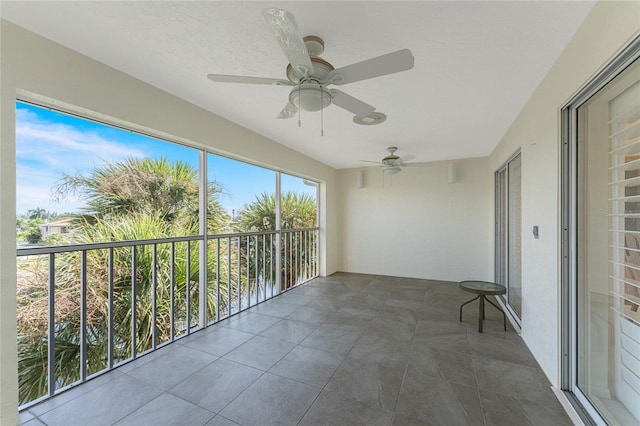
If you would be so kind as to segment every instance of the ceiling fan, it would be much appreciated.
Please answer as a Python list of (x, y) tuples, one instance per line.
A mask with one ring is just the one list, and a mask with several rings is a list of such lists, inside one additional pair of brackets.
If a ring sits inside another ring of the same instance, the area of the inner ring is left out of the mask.
[(333, 104), (346, 110), (358, 117), (368, 116), (375, 111), (374, 107), (337, 89), (326, 89), (330, 85), (340, 85), (382, 76), (411, 69), (414, 65), (414, 57), (409, 49), (404, 49), (336, 69), (327, 61), (318, 56), (324, 52), (324, 41), (319, 37), (311, 35), (303, 38), (299, 35), (294, 15), (288, 11), (275, 8), (263, 9), (264, 17), (289, 61), (286, 71), (286, 79), (281, 79), (217, 74), (208, 74), (208, 78), (215, 82), (253, 84), (262, 84), (293, 87), (289, 95), (289, 101), (276, 118), (284, 119), (293, 117), (300, 109), (308, 111), (319, 111)]
[(416, 157), (412, 155), (406, 155), (401, 157), (396, 154), (398, 147), (388, 147), (387, 150), (388, 154), (380, 161), (376, 161), (360, 160), (363, 162), (371, 163), (379, 165), (383, 167), (383, 172), (391, 174), (396, 174), (400, 172), (402, 167), (430, 167), (434, 164), (431, 162), (420, 162), (408, 163), (407, 161), (411, 160)]

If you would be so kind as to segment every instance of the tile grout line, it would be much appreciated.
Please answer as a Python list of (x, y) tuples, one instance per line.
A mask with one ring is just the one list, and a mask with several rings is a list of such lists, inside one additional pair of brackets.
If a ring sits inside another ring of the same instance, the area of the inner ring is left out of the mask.
[[(241, 392), (237, 395), (219, 410), (216, 414), (216, 416), (219, 415), (226, 419), (228, 418), (220, 414), (222, 411), (231, 404), (242, 395), (254, 384), (268, 373), (278, 377), (283, 377), (273, 373), (269, 373), (270, 369), (284, 358), (300, 344), (295, 344), (292, 348), (277, 361), (267, 370), (261, 370), (256, 368), (257, 367), (248, 366), (240, 362), (235, 361), (220, 357), (228, 361), (235, 362), (241, 365), (244, 365), (248, 367), (254, 368), (262, 372), (263, 373), (253, 381)], [(225, 353), (225, 355), (231, 352), (237, 348), (237, 347)], [(309, 407), (311, 407), (317, 398), (317, 395), (316, 397)], [(307, 409), (300, 419), (302, 419), (308, 410), (308, 407)], [(301, 307), (308, 306), (306, 303), (305, 305), (301, 305)], [(285, 378), (287, 379), (295, 381), (295, 380), (289, 378)], [(254, 338), (252, 337), (251, 339), (247, 340), (247, 342)], [(234, 422), (236, 420), (228, 419)], [(303, 384), (305, 384), (297, 381), (296, 382)], [(245, 343), (245, 342), (238, 346), (238, 347)], [(286, 318), (281, 318), (281, 320), (285, 319)], [(254, 335), (255, 338), (258, 335)], [(295, 288), (300, 288), (299, 286)]]
[(416, 335), (417, 327), (419, 321), (417, 318), (414, 329), (411, 342), (411, 346), (409, 351), (409, 355), (405, 365), (401, 382), (398, 394), (395, 401), (392, 415), (390, 425), (393, 425), (396, 417), (397, 411), (397, 406), (405, 381), (407, 375), (408, 367), (415, 344)]
[[(309, 406), (296, 425), (300, 425), (300, 424), (311, 408), (315, 403), (326, 387), (331, 381), (337, 372), (342, 366), (347, 359), (349, 354), (353, 348), (362, 337), (364, 330), (357, 340), (334, 371), (313, 401)], [(326, 321), (321, 324), (322, 325), (326, 324)]]
[[(472, 349), (469, 343), (470, 351), (470, 355), (473, 374), (476, 385), (475, 387), (478, 400), (480, 407), (483, 424), (485, 426), (488, 424), (488, 420), (485, 415), (485, 408), (480, 394), (480, 390), (479, 383), (476, 370), (476, 365)], [(468, 343), (468, 335), (469, 331), (465, 326), (465, 333)]]
[[(233, 331), (245, 333), (254, 335), (251, 338), (226, 352), (226, 353), (220, 356), (195, 348), (187, 347), (191, 350), (194, 350), (210, 355), (216, 356), (216, 358), (202, 367), (196, 371), (191, 375), (182, 380), (172, 387), (172, 388), (185, 381), (189, 379), (192, 375), (197, 373), (213, 363), (221, 359), (258, 370), (263, 372), (259, 376), (246, 387), (243, 391), (230, 401), (217, 412), (213, 412), (207, 408), (200, 405), (184, 399), (179, 396), (175, 395), (169, 391), (170, 389), (165, 390), (157, 388), (163, 392), (155, 398), (145, 404), (142, 405), (126, 415), (116, 421), (114, 424), (124, 419), (129, 416), (160, 396), (166, 393), (167, 394), (173, 396), (196, 406), (200, 408), (213, 413), (214, 415), (212, 418), (218, 415), (229, 405), (236, 399), (241, 395), (251, 386), (266, 374), (268, 371), (263, 370), (244, 364), (240, 362), (231, 360), (224, 358), (224, 356), (256, 337), (259, 334), (250, 333), (242, 330), (234, 329), (229, 327), (225, 324), (220, 327), (226, 327)], [(138, 379), (134, 376), (132, 376), (127, 373), (123, 373), (135, 379)], [(233, 317), (228, 317), (220, 322), (231, 319)], [(286, 356), (293, 348), (281, 358), (276, 363)], [(141, 379), (139, 379), (151, 386), (156, 387), (152, 385)], [(168, 354), (164, 354), (160, 356), (165, 356)], [(252, 308), (248, 308), (247, 311)]]

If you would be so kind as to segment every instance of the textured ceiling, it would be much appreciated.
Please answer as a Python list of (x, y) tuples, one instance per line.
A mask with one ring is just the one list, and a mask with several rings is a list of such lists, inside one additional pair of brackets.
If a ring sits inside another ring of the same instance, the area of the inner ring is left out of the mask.
[[(417, 162), (488, 156), (595, 3), (590, 1), (423, 1), (363, 1), (243, 2), (187, 1), (181, 2), (1, 1), (1, 17), (69, 47), (336, 168), (361, 167), (360, 159), (375, 160), (384, 157), (386, 146), (398, 145), (400, 155), (412, 154)], [(296, 118), (282, 121), (275, 118), (287, 102), (289, 88), (264, 85), (256, 86), (213, 83), (205, 77), (209, 73), (284, 78), (287, 61), (262, 17), (262, 8), (276, 6), (294, 13), (301, 35), (318, 35), (326, 41), (323, 57), (337, 68), (407, 47), (416, 58), (413, 70), (338, 87), (342, 90), (372, 105), (388, 116), (387, 122), (374, 126), (354, 125), (351, 114), (333, 105), (324, 110), (324, 136), (320, 135), (320, 113), (302, 112), (300, 129)]]

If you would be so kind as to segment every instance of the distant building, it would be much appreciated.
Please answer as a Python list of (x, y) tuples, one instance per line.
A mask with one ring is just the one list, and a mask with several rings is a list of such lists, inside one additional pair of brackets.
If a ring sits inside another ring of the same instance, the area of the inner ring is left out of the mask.
[(66, 234), (70, 232), (72, 221), (71, 219), (61, 219), (56, 221), (45, 223), (38, 226), (41, 232), (43, 239), (52, 234)]

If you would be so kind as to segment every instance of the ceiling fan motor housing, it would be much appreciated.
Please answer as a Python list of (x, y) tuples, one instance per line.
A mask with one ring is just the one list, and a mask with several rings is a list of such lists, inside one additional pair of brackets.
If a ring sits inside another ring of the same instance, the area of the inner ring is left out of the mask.
[(325, 80), (325, 78), (329, 72), (334, 70), (334, 68), (330, 63), (319, 57), (312, 56), (310, 59), (313, 66), (313, 72), (306, 76), (301, 73), (289, 64), (286, 69), (286, 75), (289, 81), (296, 84), (305, 80), (315, 80), (319, 82)]
[(400, 162), (400, 157), (394, 153), (397, 151), (397, 147), (390, 147), (386, 150), (390, 153), (382, 159), (382, 163), (386, 166), (391, 166), (389, 167), (398, 166)]
[(386, 156), (382, 161), (382, 163), (386, 166), (398, 166), (400, 163), (400, 158), (397, 156)]

